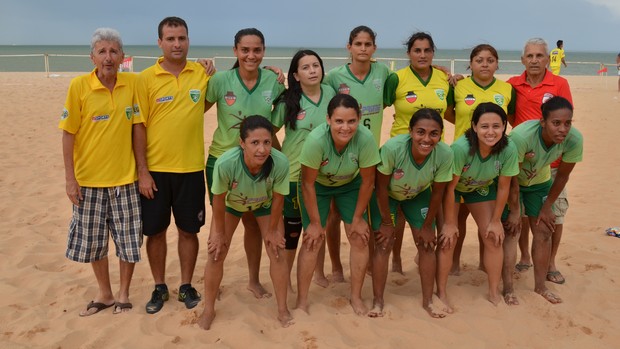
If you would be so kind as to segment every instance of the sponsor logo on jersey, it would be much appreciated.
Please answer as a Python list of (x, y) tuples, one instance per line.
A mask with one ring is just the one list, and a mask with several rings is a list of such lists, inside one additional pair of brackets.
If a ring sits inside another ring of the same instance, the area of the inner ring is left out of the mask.
[(503, 95), (499, 94), (495, 94), (494, 96), (494, 100), (497, 105), (501, 107), (503, 107), (505, 102), (505, 99)]
[(193, 89), (189, 90), (189, 95), (191, 100), (195, 103), (197, 103), (199, 100), (201, 95), (201, 91), (197, 89)]
[(172, 96), (165, 96), (156, 99), (156, 103), (164, 103), (173, 101), (174, 97)]
[(405, 97), (406, 100), (410, 103), (414, 103), (417, 99), (417, 95), (412, 91), (408, 91)]
[(476, 98), (472, 95), (474, 94), (469, 94), (464, 98), (464, 102), (469, 106), (473, 105), (476, 101)]
[(462, 169), (462, 173), (461, 171), (462, 175), (463, 173), (467, 172), (471, 165), (472, 164), (465, 164)]
[(266, 103), (271, 104), (273, 100), (272, 99), (272, 91), (264, 91), (263, 90), (262, 95)]
[(95, 122), (102, 121), (106, 121), (110, 119), (109, 113), (105, 115), (93, 116), (91, 119), (91, 121)]
[(548, 92), (544, 94), (542, 98), (542, 102), (543, 104), (549, 100), (550, 99), (554, 97), (554, 95), (550, 93), (548, 93)]
[(132, 108), (133, 107), (129, 106), (125, 108), (125, 115), (128, 120), (131, 120), (132, 114)]
[(67, 109), (65, 108), (63, 108), (63, 111), (60, 117), (60, 120), (64, 120), (68, 118), (69, 117), (69, 113)]
[(139, 106), (138, 104), (134, 104), (133, 107), (133, 112), (134, 116), (138, 116), (140, 115), (140, 111)]
[(338, 93), (343, 94), (350, 94), (350, 87), (344, 83), (343, 83), (339, 85), (338, 89)]
[(231, 184), (231, 189), (236, 189), (238, 185), (238, 182), (235, 180), (233, 180)]
[(393, 173), (393, 178), (396, 180), (398, 180), (404, 177), (405, 174), (403, 170), (401, 169), (395, 169)]
[(442, 101), (445, 99), (445, 90), (443, 89), (436, 89), (435, 92), (438, 98)]
[(232, 106), (236, 101), (236, 97), (237, 98), (233, 92), (231, 91), (227, 91), (226, 95), (224, 97), (225, 101), (228, 106)]
[(329, 163), (329, 159), (323, 159), (320, 164), (321, 167), (323, 167), (327, 165)]
[(535, 153), (534, 151), (530, 151), (526, 153), (525, 153), (524, 157), (528, 159), (531, 159), (535, 157)]
[(306, 111), (304, 110), (302, 110), (297, 114), (296, 119), (298, 120), (302, 120), (304, 119), (306, 115)]

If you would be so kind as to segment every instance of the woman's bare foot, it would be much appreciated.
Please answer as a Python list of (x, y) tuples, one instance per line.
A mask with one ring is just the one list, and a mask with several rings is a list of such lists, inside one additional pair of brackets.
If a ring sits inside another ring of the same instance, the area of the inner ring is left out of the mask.
[(341, 283), (345, 282), (345, 281), (342, 269), (338, 271), (332, 271), (331, 280), (331, 282), (336, 283)]
[(302, 302), (298, 299), (296, 304), (295, 309), (299, 309), (303, 311), (307, 314), (309, 315), (309, 307), (307, 302)]
[(442, 318), (446, 317), (446, 314), (436, 308), (433, 303), (429, 303), (428, 305), (424, 306), (423, 307), (431, 317), (436, 318)]
[(280, 312), (279, 311), (278, 319), (282, 326), (284, 328), (288, 327), (294, 324), (294, 320), (289, 311), (287, 309), (286, 311)]
[(372, 318), (383, 317), (384, 315), (383, 309), (384, 305), (384, 304), (383, 300), (379, 301), (374, 299), (373, 304), (373, 308), (369, 311), (367, 315)]
[(437, 295), (437, 297), (441, 303), (440, 307), (442, 311), (448, 314), (452, 314), (454, 311), (454, 310), (449, 301), (447, 295), (441, 296)]
[(400, 273), (400, 274), (404, 275), (402, 267), (402, 262), (401, 258), (392, 258), (392, 267), (391, 271), (394, 272)]
[(544, 290), (536, 290), (536, 292), (540, 294), (542, 296), (548, 301), (553, 304), (558, 304), (563, 302), (563, 300), (558, 296), (551, 292), (550, 290), (546, 289)]
[(212, 323), (215, 317), (215, 312), (209, 313), (207, 311), (203, 311), (198, 320), (197, 323), (200, 327), (201, 328), (205, 330), (209, 330)]
[(315, 274), (313, 278), (313, 282), (317, 285), (321, 287), (326, 288), (329, 284), (329, 280), (323, 275), (321, 275)]
[(449, 275), (455, 276), (459, 276), (461, 274), (460, 265), (456, 265), (454, 263), (449, 273)]
[(248, 290), (252, 292), (257, 299), (265, 298), (269, 298), (272, 297), (272, 293), (268, 292), (260, 283), (255, 283), (257, 284), (249, 284), (247, 287)]
[(362, 316), (367, 314), (368, 312), (368, 308), (366, 307), (361, 299), (351, 299), (350, 303), (356, 315)]
[(518, 299), (514, 293), (512, 292), (505, 292), (503, 295), (504, 300), (507, 305), (519, 305), (519, 303)]
[(497, 293), (492, 294), (490, 293), (488, 297), (488, 300), (495, 306), (496, 306), (501, 302), (502, 298), (499, 294), (499, 293), (495, 292)]

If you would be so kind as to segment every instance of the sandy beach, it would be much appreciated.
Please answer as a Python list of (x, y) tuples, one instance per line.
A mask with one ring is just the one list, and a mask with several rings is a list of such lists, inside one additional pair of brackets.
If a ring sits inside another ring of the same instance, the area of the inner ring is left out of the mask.
[[(294, 309), (295, 325), (282, 329), (276, 319), (275, 298), (257, 300), (246, 288), (247, 268), (242, 241), (242, 227), (237, 230), (225, 266), (221, 300), (216, 303), (217, 316), (210, 331), (203, 331), (195, 323), (203, 304), (189, 311), (176, 299), (180, 276), (176, 244), (176, 228), (171, 227), (168, 237), (167, 282), (171, 290), (171, 300), (155, 315), (146, 314), (144, 307), (152, 292), (153, 282), (143, 245), (143, 261), (136, 266), (130, 296), (135, 308), (128, 314), (112, 315), (112, 308), (83, 319), (77, 315), (96, 293), (96, 283), (90, 265), (71, 262), (64, 257), (71, 205), (66, 196), (61, 146), (61, 132), (57, 127), (69, 83), (79, 73), (61, 73), (49, 78), (43, 73), (0, 73), (0, 93), (8, 103), (0, 109), (0, 169), (0, 216), (3, 223), (0, 228), (0, 348), (268, 348), (399, 348), (418, 347), (441, 348), (617, 348), (620, 342), (620, 308), (616, 294), (620, 289), (620, 238), (605, 236), (605, 228), (620, 225), (620, 174), (620, 154), (616, 144), (620, 130), (620, 95), (617, 91), (617, 77), (568, 77), (575, 105), (574, 125), (585, 137), (584, 161), (577, 165), (568, 184), (570, 204), (558, 257), (558, 267), (568, 281), (563, 285), (547, 284), (564, 299), (564, 304), (552, 305), (533, 291), (533, 270), (520, 274), (514, 283), (520, 306), (492, 305), (486, 298), (486, 275), (478, 269), (478, 244), (473, 220), (469, 224), (462, 260), (462, 274), (449, 279), (449, 292), (456, 312), (443, 319), (431, 319), (421, 307), (421, 292), (410, 231), (406, 229), (403, 250), (404, 275), (390, 272), (385, 293), (386, 317), (377, 319), (355, 316), (348, 302), (349, 284), (334, 284), (324, 289), (313, 284), (310, 289), (311, 315)], [(201, 246), (193, 283), (201, 293), (211, 211), (200, 234)], [(205, 116), (205, 147), (209, 146), (216, 124), (216, 113), (213, 107)], [(268, 273), (268, 258), (264, 252), (260, 278), (268, 290), (273, 291)], [(118, 290), (118, 264), (112, 248), (110, 270), (114, 290)], [(363, 293), (367, 306), (372, 305), (371, 277), (366, 277)], [(384, 142), (388, 136), (393, 108), (384, 111)], [(341, 253), (348, 280), (348, 247), (344, 244)], [(295, 294), (289, 294), (289, 307), (295, 304)], [(446, 138), (452, 140), (452, 128), (448, 127)], [(327, 259), (326, 271), (332, 270)]]

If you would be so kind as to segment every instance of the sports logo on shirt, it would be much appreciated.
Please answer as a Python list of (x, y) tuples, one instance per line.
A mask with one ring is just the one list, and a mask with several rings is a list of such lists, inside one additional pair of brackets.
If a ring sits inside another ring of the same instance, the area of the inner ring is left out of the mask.
[(428, 207), (424, 207), (426, 208), (422, 208), (420, 209), (420, 213), (422, 217), (422, 218), (426, 219), (428, 211)]
[(64, 120), (68, 118), (69, 117), (69, 113), (67, 109), (65, 108), (63, 108), (63, 111), (61, 115), (60, 120)]
[(483, 186), (485, 187), (480, 187), (476, 189), (476, 192), (480, 195), (484, 197), (486, 197), (489, 193), (489, 187), (487, 186)]
[(349, 158), (353, 163), (357, 165), (358, 163), (358, 159), (357, 154), (351, 153), (349, 153)]
[(157, 100), (154, 101), (159, 104), (160, 103), (164, 103), (173, 101), (174, 97), (172, 96), (166, 96), (155, 99)]
[(128, 120), (131, 120), (132, 114), (132, 108), (133, 107), (129, 106), (125, 108), (125, 115)]
[(238, 182), (235, 180), (233, 180), (231, 184), (231, 189), (236, 189), (238, 186)]
[(266, 103), (271, 104), (273, 100), (272, 97), (272, 91), (264, 91), (263, 90), (262, 95)]
[(338, 89), (338, 93), (343, 94), (350, 94), (350, 88), (347, 84), (343, 83), (339, 85)]
[(383, 86), (384, 81), (381, 79), (374, 79), (373, 81), (373, 85), (377, 91), (381, 91), (381, 89)]
[(412, 91), (408, 91), (405, 97), (406, 100), (410, 103), (414, 103), (417, 99), (417, 95)]
[(474, 94), (468, 94), (464, 99), (465, 104), (469, 106), (473, 105), (476, 101), (476, 98), (472, 95)]
[(396, 180), (398, 180), (404, 177), (405, 174), (403, 170), (401, 169), (395, 169), (393, 173), (393, 178)]
[(189, 95), (191, 100), (195, 103), (197, 103), (199, 100), (201, 95), (201, 91), (197, 89), (193, 89), (189, 90)]
[(524, 156), (527, 159), (531, 159), (535, 157), (535, 153), (532, 149), (532, 151), (526, 152)]
[(542, 98), (542, 102), (543, 104), (549, 100), (550, 99), (554, 97), (554, 95), (550, 93), (548, 93), (548, 92), (544, 94)]
[(443, 89), (436, 89), (435, 92), (438, 98), (442, 101), (445, 99), (445, 90)]
[(237, 97), (235, 95), (232, 91), (227, 91), (226, 95), (224, 97), (225, 101), (228, 106), (232, 106), (236, 101)]
[(467, 172), (471, 165), (472, 164), (465, 164), (462, 169), (461, 173), (463, 173)]
[(94, 116), (91, 119), (91, 121), (95, 122), (102, 121), (106, 121), (110, 119), (109, 113), (104, 115)]
[(501, 107), (503, 107), (504, 103), (505, 103), (505, 99), (503, 95), (499, 94), (495, 94), (494, 96), (494, 100), (497, 105)]
[(323, 167), (327, 165), (328, 165), (329, 161), (329, 159), (323, 159), (320, 164), (321, 167)]
[(306, 111), (304, 110), (302, 110), (297, 114), (296, 119), (298, 120), (302, 120), (304, 119), (306, 115)]
[(140, 115), (140, 111), (139, 106), (138, 104), (134, 104), (133, 107), (133, 114), (134, 116), (138, 116)]

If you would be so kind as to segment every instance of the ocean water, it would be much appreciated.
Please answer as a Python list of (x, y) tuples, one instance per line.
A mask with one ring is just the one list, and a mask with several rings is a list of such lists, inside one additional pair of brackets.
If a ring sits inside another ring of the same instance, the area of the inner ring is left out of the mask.
[[(49, 72), (89, 72), (92, 68), (92, 64), (88, 56), (90, 49), (88, 45), (64, 46), (6, 46), (0, 45), (0, 72), (45, 72), (44, 54), (49, 54)], [(596, 75), (602, 63), (608, 67), (610, 74), (615, 74), (615, 63), (616, 52), (566, 52), (567, 68), (562, 67), (562, 75)], [(216, 68), (220, 70), (231, 68), (235, 60), (230, 46), (190, 46), (189, 58), (215, 58)], [(467, 74), (470, 50), (446, 50), (438, 49), (435, 54), (434, 64), (440, 65), (453, 69), (455, 73)], [(134, 56), (134, 71), (140, 71), (152, 65), (161, 52), (158, 46), (127, 45), (124, 49), (126, 56)], [(268, 47), (262, 65), (275, 65), (287, 72), (290, 63), (290, 59), (298, 49), (307, 47)], [(373, 56), (379, 61), (384, 63), (395, 70), (407, 66), (408, 62), (404, 48), (389, 49), (379, 48)], [(524, 70), (520, 60), (520, 51), (499, 51), (500, 64), (497, 74), (519, 74)], [(314, 50), (323, 58), (326, 71), (343, 64), (348, 61), (348, 51), (344, 48), (309, 48)]]

